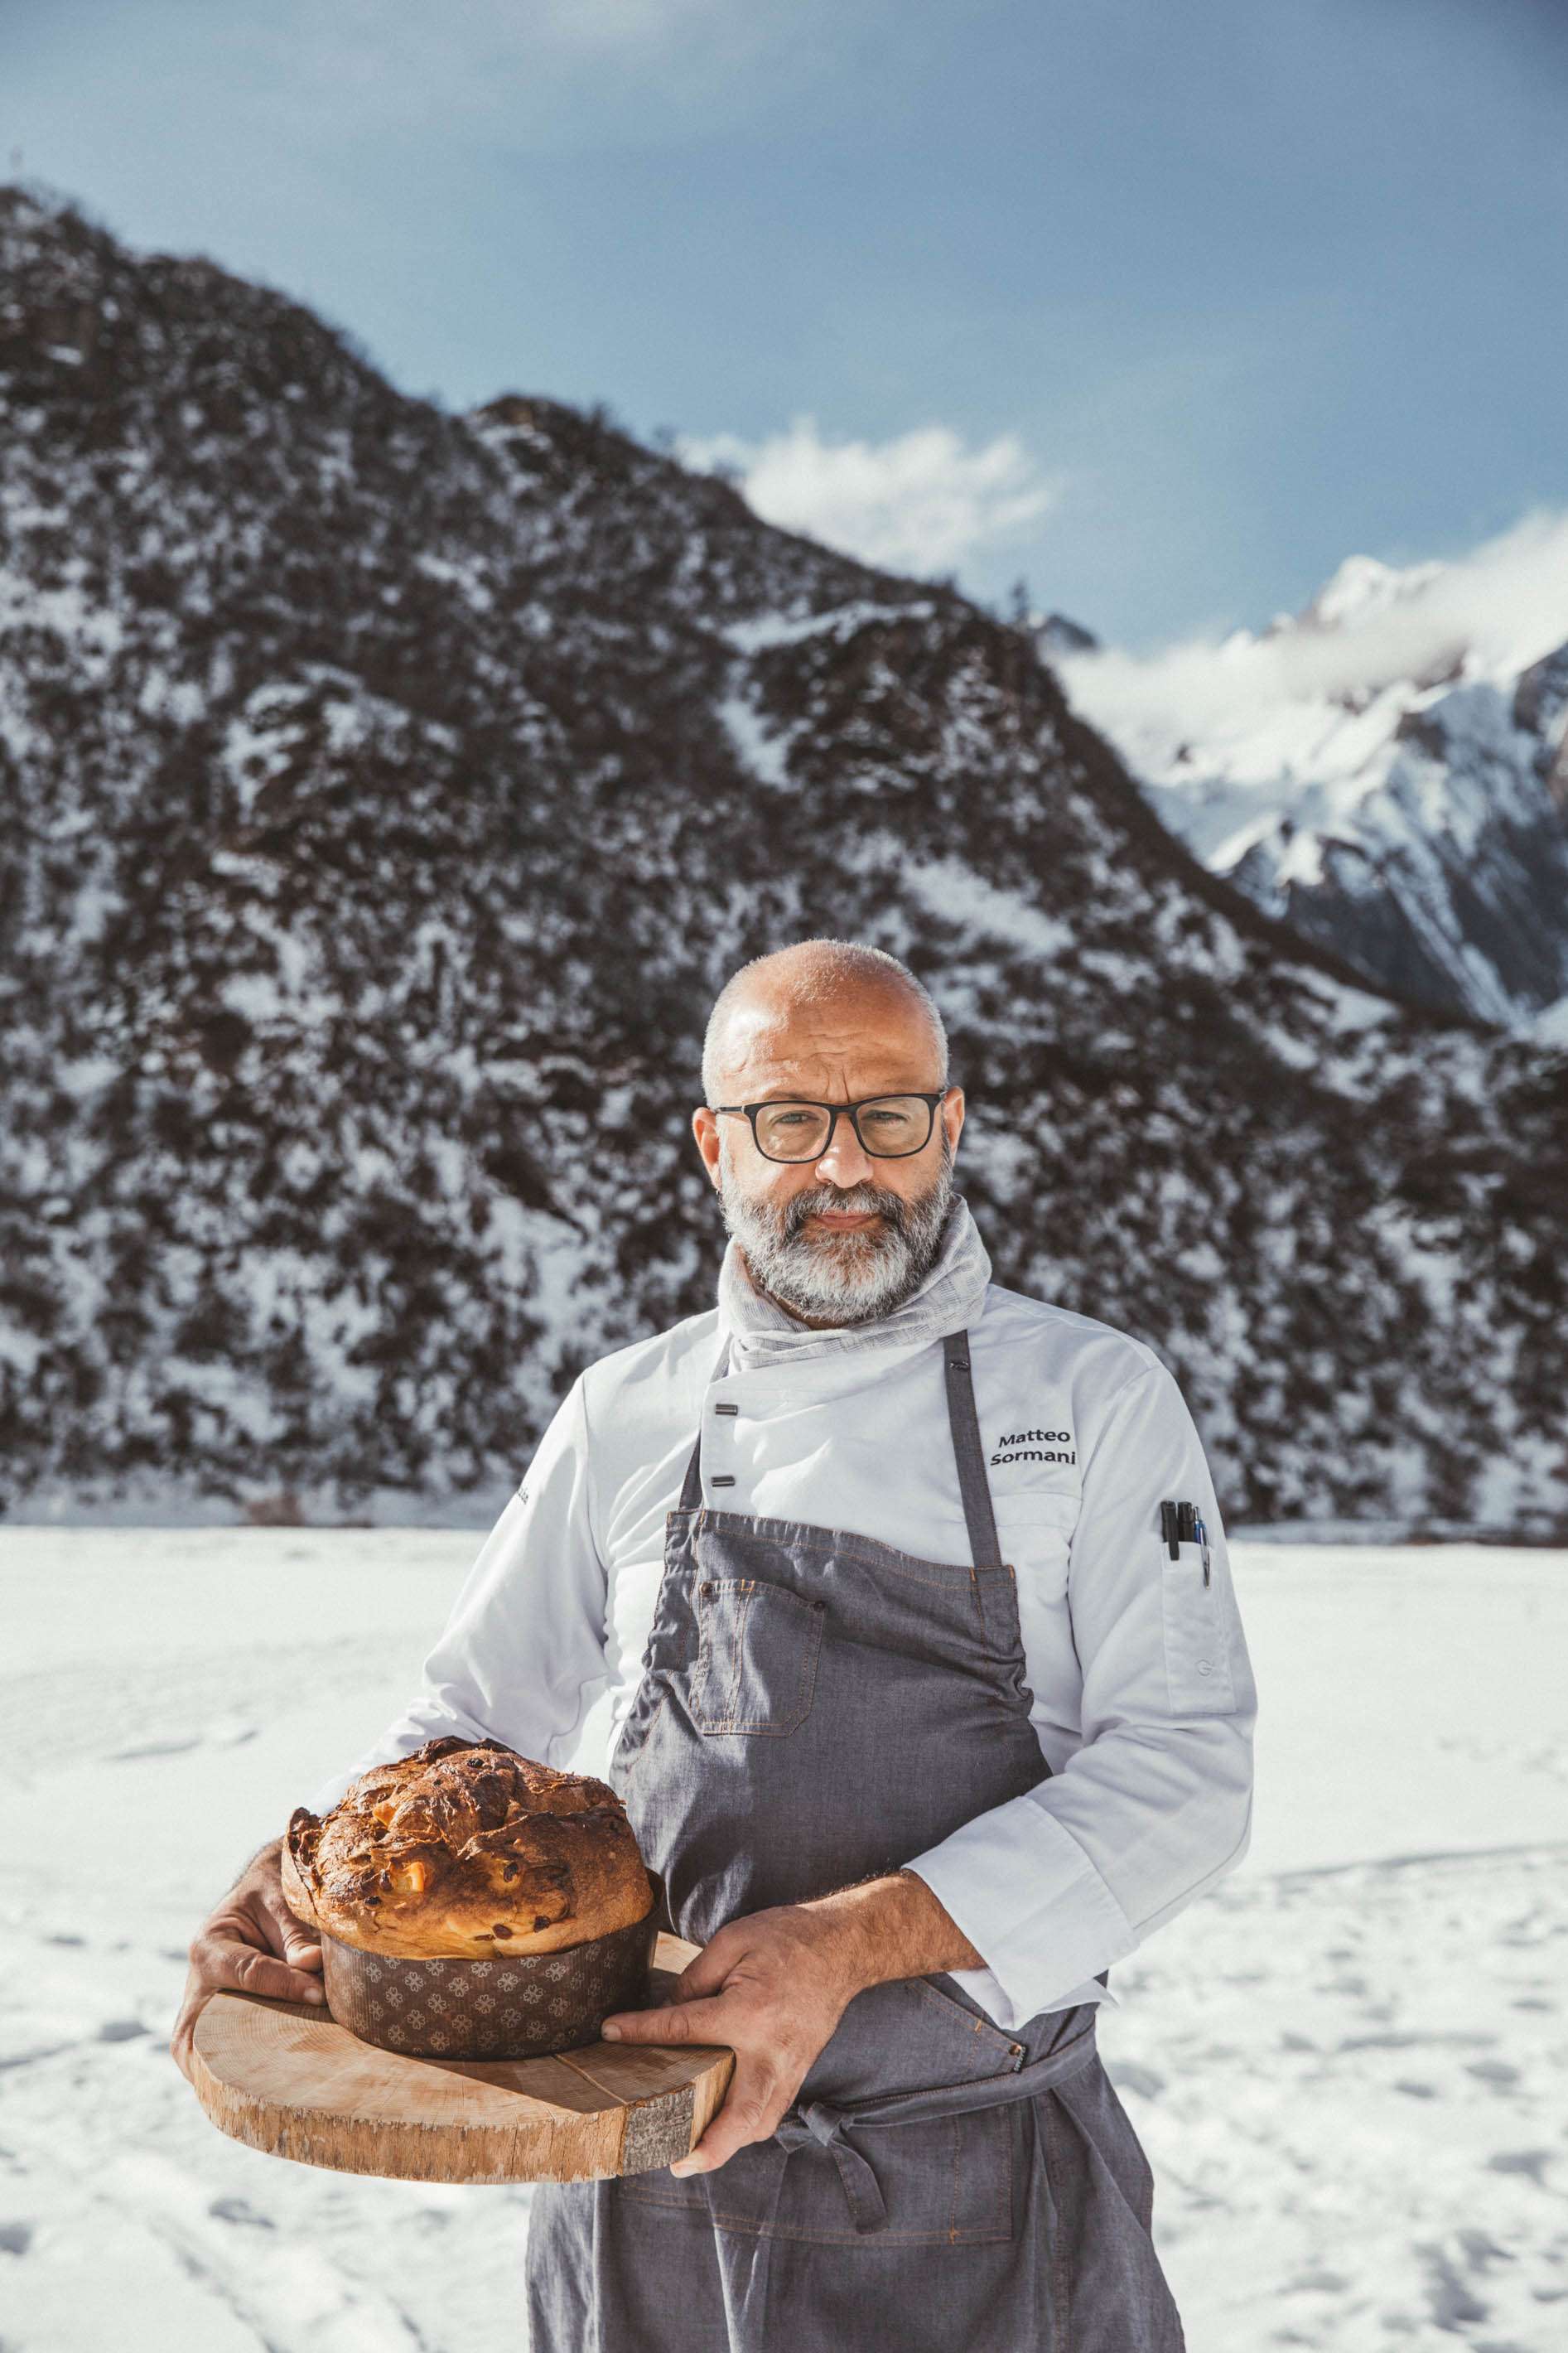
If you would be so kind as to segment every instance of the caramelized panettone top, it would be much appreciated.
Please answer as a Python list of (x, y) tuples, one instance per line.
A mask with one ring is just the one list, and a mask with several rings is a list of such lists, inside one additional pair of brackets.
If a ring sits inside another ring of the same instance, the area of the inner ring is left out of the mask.
[(528, 1760), (498, 1741), (446, 1736), (359, 1776), (323, 1820), (297, 1807), (282, 1843), (281, 1872), (285, 1897), (299, 1918), (353, 1947), (407, 1957), (538, 1955), (583, 1943), (644, 1918), (656, 1896), (622, 1802), (608, 1784)]

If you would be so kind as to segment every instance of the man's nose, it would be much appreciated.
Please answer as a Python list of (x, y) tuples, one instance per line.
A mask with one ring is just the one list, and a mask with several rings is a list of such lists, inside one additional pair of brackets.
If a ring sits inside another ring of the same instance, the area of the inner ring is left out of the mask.
[(873, 1164), (860, 1144), (852, 1123), (847, 1114), (840, 1113), (836, 1119), (827, 1145), (815, 1166), (819, 1180), (847, 1190), (874, 1178)]

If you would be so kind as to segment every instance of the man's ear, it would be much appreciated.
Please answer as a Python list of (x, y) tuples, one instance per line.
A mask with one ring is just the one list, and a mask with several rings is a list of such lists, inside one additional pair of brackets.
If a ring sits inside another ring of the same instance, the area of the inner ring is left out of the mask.
[(692, 1113), (692, 1132), (700, 1155), (714, 1190), (719, 1190), (719, 1179), (705, 1146), (705, 1139), (712, 1139), (716, 1144), (718, 1132), (712, 1113), (705, 1105), (697, 1107)]

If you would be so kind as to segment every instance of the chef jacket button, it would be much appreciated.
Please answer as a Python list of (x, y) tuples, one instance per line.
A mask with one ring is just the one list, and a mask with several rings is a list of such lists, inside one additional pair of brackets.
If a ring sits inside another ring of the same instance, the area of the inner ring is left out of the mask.
[(1199, 1674), (1205, 1675), (1211, 1673), (1211, 1662), (1205, 1660), (1196, 1662), (1196, 1670)]

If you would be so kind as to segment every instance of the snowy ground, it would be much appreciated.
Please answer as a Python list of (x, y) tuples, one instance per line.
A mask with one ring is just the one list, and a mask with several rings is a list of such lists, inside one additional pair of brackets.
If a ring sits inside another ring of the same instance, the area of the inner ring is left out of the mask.
[[(1255, 1847), (1240, 1873), (1115, 1969), (1101, 2044), (1157, 2172), (1156, 2230), (1194, 2353), (1470, 2347), (1478, 2353), (1554, 2353), (1568, 2343), (1568, 1757), (1560, 1677), (1568, 1554), (1467, 1547), (1367, 1549), (1237, 1545), (1234, 1558), (1263, 1700)], [(526, 2192), (357, 2180), (258, 2156), (211, 2128), (165, 2049), (192, 1929), (237, 1867), (312, 1786), (365, 1746), (401, 1704), (479, 1542), (473, 1533), (195, 1529), (163, 1532), (0, 1528), (0, 1611), (14, 1709), (0, 1898), (0, 2353), (521, 2353), (520, 2272)]]

